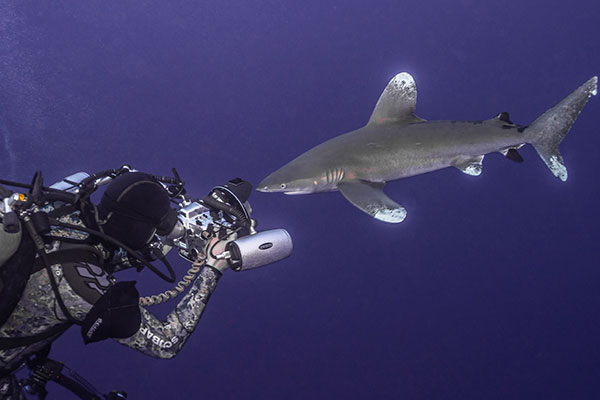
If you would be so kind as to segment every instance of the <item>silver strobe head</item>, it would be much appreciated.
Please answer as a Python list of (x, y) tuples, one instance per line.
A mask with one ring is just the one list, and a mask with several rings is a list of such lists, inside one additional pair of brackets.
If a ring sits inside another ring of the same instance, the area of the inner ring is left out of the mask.
[(230, 254), (229, 262), (232, 270), (239, 271), (251, 269), (269, 264), (283, 259), (291, 255), (293, 247), (291, 236), (285, 229), (274, 229), (243, 237), (229, 243), (226, 249)]

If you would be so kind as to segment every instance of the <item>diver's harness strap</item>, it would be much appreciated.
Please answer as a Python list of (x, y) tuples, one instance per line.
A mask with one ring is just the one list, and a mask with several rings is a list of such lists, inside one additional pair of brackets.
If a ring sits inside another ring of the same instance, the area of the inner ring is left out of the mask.
[(23, 220), (26, 227), (35, 245), (39, 256), (47, 272), (51, 286), (56, 298), (58, 304), (67, 321), (73, 324), (77, 324), (81, 323), (73, 317), (66, 306), (60, 294), (58, 286), (45, 251), (45, 243), (37, 231), (30, 217), (26, 215)]
[(37, 334), (29, 336), (23, 337), (4, 337), (0, 338), (0, 351), (8, 350), (20, 347), (24, 347), (47, 339), (61, 334), (69, 328), (72, 324), (61, 324), (52, 327), (47, 330)]
[(50, 224), (54, 226), (58, 226), (70, 229), (81, 231), (100, 238), (118, 248), (122, 248), (127, 254), (131, 256), (140, 264), (148, 268), (162, 279), (170, 283), (176, 282), (175, 281), (176, 276), (174, 270), (164, 257), (158, 259), (166, 266), (169, 276), (166, 275), (154, 266), (144, 257), (141, 254), (115, 239), (101, 232), (78, 225), (75, 225), (61, 222), (50, 218)]
[[(30, 219), (26, 215), (24, 222), (37, 248), (40, 257), (34, 263), (34, 271), (46, 269), (54, 293), (60, 308), (70, 324), (81, 325), (83, 339), (86, 344), (110, 338), (127, 338), (138, 332), (141, 322), (141, 315), (139, 307), (139, 294), (135, 287), (135, 282), (131, 281), (117, 283), (109, 287), (105, 294), (97, 300), (82, 322), (72, 317), (61, 296), (54, 276), (50, 266), (56, 264), (60, 264), (72, 261), (87, 262), (97, 265), (103, 265), (104, 258), (100, 252), (91, 246), (81, 245), (74, 248), (61, 250), (49, 254), (45, 253), (43, 240), (38, 234)], [(36, 337), (32, 343), (41, 339)]]
[[(95, 247), (88, 245), (74, 245), (72, 248), (61, 249), (46, 255), (46, 260), (50, 265), (61, 264), (72, 262), (86, 263), (99, 266), (103, 266), (104, 258), (100, 251)], [(40, 258), (36, 258), (33, 264), (32, 274), (37, 272), (45, 268), (44, 261)]]
[[(32, 272), (30, 272), (34, 263), (32, 254), (33, 246), (31, 235), (27, 232), (23, 232), (22, 242), (19, 249), (8, 263), (14, 263), (16, 267), (19, 267), (19, 273), (24, 273), (22, 281), (18, 286), (17, 293), (13, 293), (13, 297), (6, 299), (1, 300), (8, 304), (2, 304), (7, 306), (6, 313), (7, 318), (12, 312), (18, 301), (26, 283)], [(4, 337), (0, 338), (0, 350), (7, 350), (20, 347), (28, 346), (32, 344), (58, 335), (64, 332), (71, 324), (59, 324), (45, 331), (34, 335), (23, 337)], [(12, 281), (11, 285), (18, 285)], [(1, 324), (6, 321), (0, 321)]]

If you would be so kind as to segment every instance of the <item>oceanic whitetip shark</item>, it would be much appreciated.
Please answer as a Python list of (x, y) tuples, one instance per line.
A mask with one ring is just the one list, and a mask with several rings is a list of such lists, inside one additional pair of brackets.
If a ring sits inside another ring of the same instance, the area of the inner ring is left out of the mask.
[(346, 199), (363, 211), (379, 220), (392, 223), (402, 222), (406, 216), (406, 209), (384, 194), (383, 187), (387, 181), (413, 176), (452, 166), (469, 175), (481, 175), (483, 158), (488, 153), (499, 152), (511, 160), (518, 162), (524, 161), (516, 150), (525, 144), (531, 144), (554, 175), (563, 181), (567, 180), (567, 171), (558, 147), (591, 95), (597, 95), (597, 76), (593, 77), (556, 105), (543, 114), (528, 126), (513, 124), (505, 111), (486, 121), (425, 121), (415, 115), (417, 92), (414, 80), (410, 74), (403, 72), (393, 78), (382, 93), (366, 126), (331, 139), (302, 154), (264, 179), (256, 188), (262, 192), (283, 192), (287, 194), (302, 194), (339, 190)]

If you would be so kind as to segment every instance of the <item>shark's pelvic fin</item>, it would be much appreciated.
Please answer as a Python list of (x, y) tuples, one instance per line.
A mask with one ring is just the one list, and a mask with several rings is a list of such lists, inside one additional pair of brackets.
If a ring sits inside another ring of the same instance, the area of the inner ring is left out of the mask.
[(383, 188), (386, 183), (378, 183), (359, 180), (355, 181), (345, 181), (338, 184), (338, 188), (345, 198), (354, 205), (366, 213), (379, 220), (390, 223), (400, 223), (406, 218), (406, 210), (383, 193)]
[(473, 176), (477, 176), (481, 174), (482, 170), (482, 162), (484, 158), (484, 154), (480, 156), (477, 156), (472, 159), (462, 163), (455, 165), (455, 167), (464, 173)]
[(403, 72), (396, 75), (388, 84), (379, 99), (372, 114), (368, 124), (382, 124), (398, 122), (423, 122), (424, 120), (414, 115), (417, 98), (417, 91), (415, 81), (409, 73)]

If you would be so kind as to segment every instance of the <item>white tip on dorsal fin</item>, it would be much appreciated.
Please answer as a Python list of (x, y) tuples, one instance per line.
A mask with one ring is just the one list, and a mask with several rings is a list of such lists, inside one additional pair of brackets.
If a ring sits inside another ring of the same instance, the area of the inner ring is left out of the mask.
[(417, 91), (415, 81), (409, 73), (403, 72), (398, 74), (390, 81), (380, 97), (371, 116), (368, 124), (381, 124), (399, 122), (403, 121), (410, 122), (419, 122), (424, 121), (414, 115), (417, 98)]

